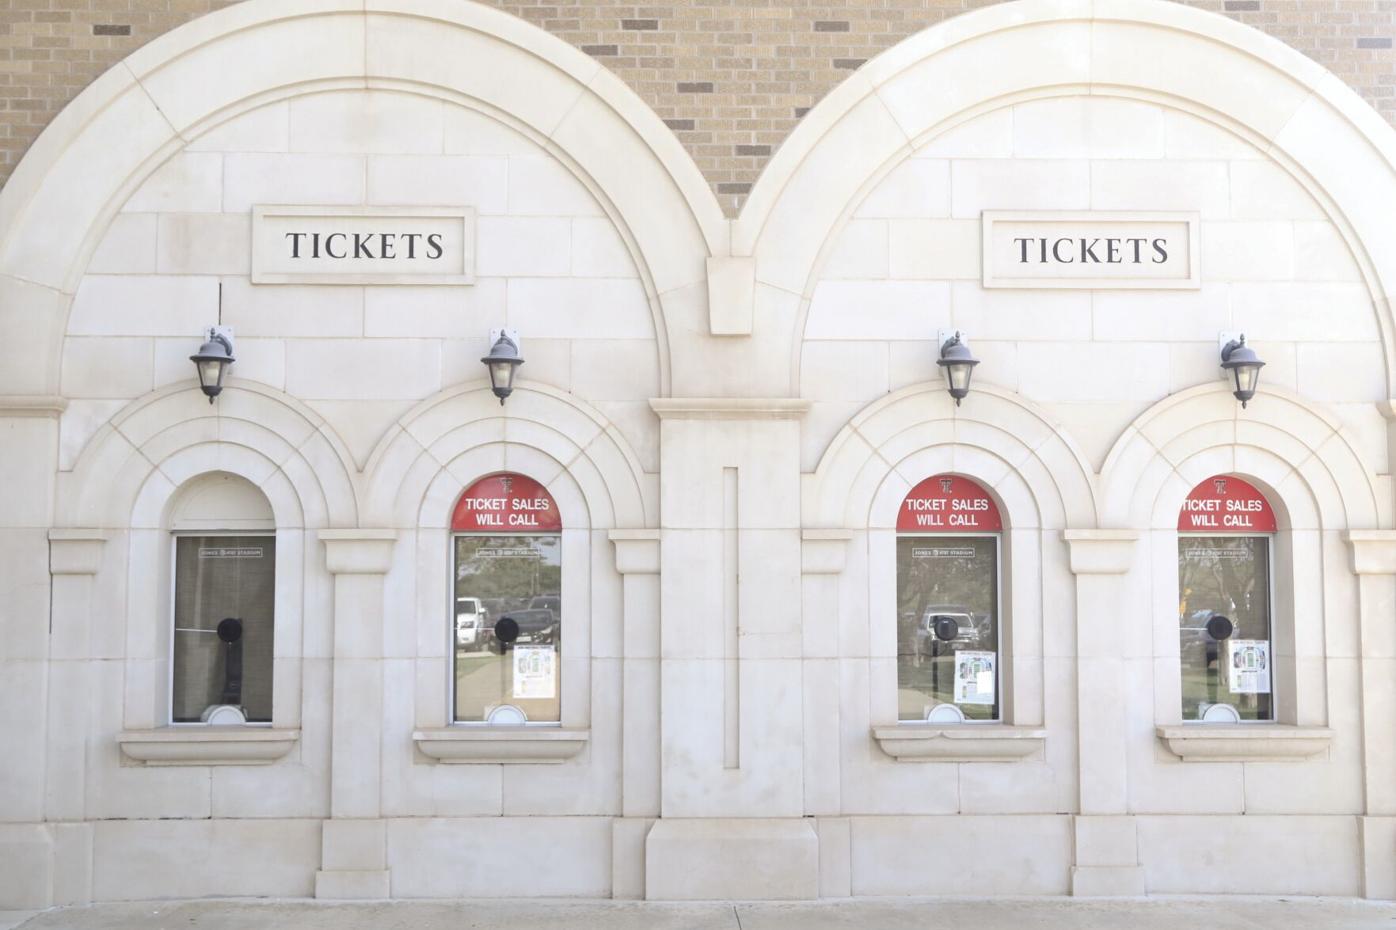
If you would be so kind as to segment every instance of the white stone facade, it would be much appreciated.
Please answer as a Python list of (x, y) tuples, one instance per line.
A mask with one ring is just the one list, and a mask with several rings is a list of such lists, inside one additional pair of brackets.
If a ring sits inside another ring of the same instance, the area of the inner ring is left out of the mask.
[[(48, 128), (0, 195), (0, 732), (0, 907), (198, 896), (757, 898), (930, 894), (1278, 893), (1396, 897), (1396, 504), (1392, 293), (1396, 274), (1396, 135), (1335, 78), (1279, 43), (1221, 18), (1150, 0), (1022, 1), (959, 17), (872, 60), (811, 112), (773, 160), (738, 219), (727, 221), (673, 135), (618, 80), (587, 57), (506, 14), (447, 0), (249, 0), (161, 37), (97, 81)], [(450, 725), (448, 639), (450, 508), (474, 479), (505, 470), (538, 479), (561, 510), (565, 641), (560, 727), (519, 732)], [(991, 488), (1005, 519), (1002, 721), (934, 732), (897, 722), (895, 512), (912, 485), (950, 471)], [(277, 543), (273, 723), (231, 732), (169, 726), (171, 521), (180, 500), (207, 475), (236, 475), (263, 494)], [(1226, 730), (1181, 725), (1176, 514), (1192, 486), (1214, 474), (1240, 474), (1265, 489), (1282, 520), (1275, 547), (1276, 721)], [(251, 208), (267, 204), (471, 208), (476, 214), (473, 284), (251, 284)], [(980, 224), (984, 210), (1196, 215), (1201, 286), (1179, 289), (986, 289)], [(199, 392), (187, 359), (214, 323), (234, 329), (238, 362), (215, 405)], [(1221, 332), (1244, 332), (1267, 363), (1257, 397), (1242, 410), (1217, 368)], [(507, 405), (496, 403), (478, 361), (499, 325), (521, 333), (526, 363)], [(956, 407), (936, 366), (939, 332), (958, 328), (981, 360), (970, 395)], [(956, 741), (951, 761), (926, 761), (935, 740)]]

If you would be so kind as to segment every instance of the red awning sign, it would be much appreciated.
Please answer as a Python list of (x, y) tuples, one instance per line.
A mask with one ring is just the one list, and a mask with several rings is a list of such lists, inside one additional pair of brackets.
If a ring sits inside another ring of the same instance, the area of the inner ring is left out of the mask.
[(1252, 485), (1238, 477), (1220, 475), (1206, 479), (1195, 487), (1184, 502), (1180, 512), (1177, 528), (1179, 532), (1200, 533), (1276, 533), (1277, 523), (1273, 510), (1264, 495)]
[(969, 479), (952, 475), (937, 475), (926, 479), (917, 485), (904, 499), (898, 514), (897, 529), (904, 532), (946, 533), (963, 532), (997, 532), (1003, 528), (997, 505), (982, 487)]
[(498, 474), (479, 479), (461, 495), (454, 509), (451, 526), (453, 531), (491, 534), (557, 532), (562, 529), (561, 518), (555, 502), (546, 489), (532, 478), (518, 474)]

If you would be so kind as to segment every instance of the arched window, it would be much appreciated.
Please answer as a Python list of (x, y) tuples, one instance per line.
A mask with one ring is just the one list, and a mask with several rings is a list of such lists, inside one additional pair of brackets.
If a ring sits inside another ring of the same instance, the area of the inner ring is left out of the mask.
[(983, 488), (965, 477), (938, 474), (919, 483), (903, 500), (897, 520), (898, 720), (930, 720), (936, 722), (999, 719), (1000, 550), (1002, 523), (997, 505)]
[(244, 478), (222, 473), (201, 476), (181, 491), (170, 513), (173, 557), (173, 635), (171, 641), (171, 722), (177, 724), (272, 723), (272, 705), (276, 542), (272, 510), (264, 495)]
[(1215, 722), (1274, 719), (1273, 683), (1275, 654), (1272, 647), (1273, 545), (1277, 524), (1273, 509), (1262, 493), (1240, 477), (1219, 475), (1199, 483), (1185, 500), (1178, 521), (1179, 623), (1183, 720)]
[(562, 632), (561, 565), (562, 524), (557, 505), (547, 490), (535, 480), (522, 474), (496, 474), (478, 480), (459, 497), (452, 516), (453, 578), (450, 617), (454, 722), (559, 723)]

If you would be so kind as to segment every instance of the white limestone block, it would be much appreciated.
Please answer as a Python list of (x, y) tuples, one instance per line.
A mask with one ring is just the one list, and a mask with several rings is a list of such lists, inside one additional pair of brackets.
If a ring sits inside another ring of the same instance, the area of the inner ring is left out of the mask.
[(228, 212), (244, 212), (259, 204), (360, 204), (365, 202), (365, 159), (357, 155), (334, 155), (240, 153), (227, 155), (224, 161), (224, 185), (222, 209)]
[(938, 330), (950, 324), (950, 287), (946, 282), (892, 281), (826, 281), (816, 287), (806, 318), (805, 338), (809, 340), (869, 340), (934, 339)]
[(648, 300), (639, 281), (623, 279), (576, 279), (520, 278), (509, 281), (507, 303), (509, 325), (519, 330), (521, 337), (527, 340), (531, 333), (557, 338), (588, 338), (641, 339), (653, 337), (654, 325)]
[(396, 399), (421, 398), (439, 389), (441, 364), (439, 343), (418, 339), (332, 340), (306, 339), (299, 341), (287, 360), (287, 391), (299, 397), (330, 399)]
[(476, 259), (476, 272), (482, 276), (566, 276), (571, 270), (571, 224), (568, 219), (548, 217), (495, 217), (481, 216), (478, 221), (478, 253)]
[[(975, 159), (955, 160), (952, 164), (952, 217), (966, 219), (978, 219), (982, 211), (990, 209), (1036, 210), (1083, 210), (1101, 205), (1092, 203), (1092, 173), (1090, 164), (1083, 160), (1036, 160), (1016, 159)], [(1143, 209), (1141, 205), (1133, 204), (1130, 209)]]
[(584, 277), (638, 277), (635, 262), (628, 247), (609, 218), (599, 217), (577, 216), (571, 220), (571, 243), (572, 275)]
[(676, 820), (667, 818), (656, 822), (646, 838), (645, 855), (646, 900), (760, 899), (765, 900), (811, 899), (819, 896), (819, 838), (810, 824), (802, 819), (779, 820)]
[(98, 900), (136, 900), (165, 897), (252, 896), (305, 897), (311, 894), (320, 852), (320, 826), (317, 820), (248, 819), (244, 820), (119, 820), (99, 822), (95, 827), (93, 850), (93, 896)]
[(1218, 333), (1232, 328), (1231, 287), (1225, 283), (1206, 283), (1198, 290), (1142, 291), (1095, 291), (1090, 294), (1092, 310), (1092, 331), (1094, 338), (1106, 341), (1125, 341), (1216, 342)]
[(218, 320), (218, 282), (216, 278), (202, 276), (86, 275), (74, 298), (68, 329), (70, 335), (114, 335), (127, 336), (160, 335), (196, 337), (205, 328)]
[(396, 154), (405, 153), (440, 153), (443, 145), (443, 102), (430, 97), (377, 90), (353, 90), (300, 96), (289, 101), (289, 148), (291, 152)]
[(1283, 281), (1292, 279), (1295, 275), (1293, 232), (1290, 223), (1277, 221), (1249, 221), (1245, 222), (1204, 222), (1202, 233), (1202, 260), (1203, 276), (1212, 281)]
[(1100, 385), (1108, 385), (1111, 397), (1117, 400), (1154, 400), (1167, 392), (1168, 345), (1159, 343), (1086, 343), (1034, 342), (1019, 344), (1018, 355), (1020, 382), (1023, 392), (1039, 401), (1098, 402)]
[(374, 152), (368, 160), (367, 194), (369, 203), (388, 205), (418, 205), (427, 206), (458, 205), (474, 207), (480, 215), (504, 214), (507, 209), (508, 159), (499, 156), (387, 155)]
[(826, 278), (849, 279), (878, 279), (888, 277), (889, 265), (888, 242), (888, 222), (881, 219), (857, 219), (849, 221), (838, 235), (823, 269), (823, 274)]
[(523, 134), (491, 117), (462, 106), (447, 105), (444, 114), (444, 152), (448, 154), (491, 155), (542, 154), (541, 148)]
[(508, 158), (508, 212), (512, 215), (543, 215), (547, 216), (596, 215), (601, 213), (599, 204), (577, 177), (555, 159), (544, 155), (516, 155)]
[[(1065, 894), (1068, 869), (1071, 859), (1071, 828), (1068, 816), (895, 817), (851, 819), (853, 895), (949, 895)], [(953, 861), (944, 868), (929, 868), (925, 853), (927, 849), (955, 849)]]
[(129, 198), (123, 207), (123, 212), (132, 213), (156, 212), (218, 213), (222, 208), (222, 197), (224, 161), (222, 154), (185, 152), (174, 156), (154, 171)]
[[(131, 398), (149, 391), (153, 386), (153, 340), (149, 338), (93, 337), (76, 337), (65, 340), (63, 366), (63, 391), (65, 395), (80, 398)], [(193, 374), (193, 364), (188, 362), (189, 374)], [(195, 343), (190, 353), (198, 349)]]
[(578, 339), (571, 342), (571, 378), (574, 391), (591, 400), (642, 400), (659, 395), (659, 373), (657, 348), (653, 340), (601, 340)]
[(889, 221), (888, 242), (890, 277), (901, 280), (912, 279), (959, 279), (980, 280), (982, 271), (980, 225), (978, 220), (897, 219)]
[(289, 103), (284, 101), (265, 105), (235, 116), (207, 130), (192, 140), (186, 148), (187, 152), (285, 152), (289, 150)]
[(250, 216), (245, 214), (219, 214), (166, 213), (160, 216), (158, 239), (157, 269), (160, 274), (219, 274), (244, 275), (250, 272), (251, 252)]
[(962, 330), (973, 351), (977, 339), (1014, 341), (1063, 340), (1091, 340), (1091, 292), (1071, 290), (1050, 291), (1004, 290), (985, 289), (977, 282), (960, 281), (953, 284), (951, 293), (953, 328)]
[[(1204, 221), (1224, 219), (1230, 215), (1228, 168), (1227, 162), (1116, 159), (1093, 161), (1090, 166), (1090, 210), (1177, 211), (1200, 212)], [(1204, 225), (1203, 241), (1204, 253), (1203, 276), (1215, 279), (1215, 270), (1206, 263), (1207, 232), (1211, 227)]]
[[(1142, 816), (1137, 817), (1140, 862), (1146, 868), (1148, 891), (1154, 894), (1185, 893), (1208, 894), (1354, 895), (1358, 893), (1359, 843), (1355, 819), (1350, 816)], [(1242, 850), (1267, 849), (1265, 856), (1243, 854)], [(1196, 855), (1200, 847), (1214, 851), (1204, 859)]]
[(87, 273), (131, 274), (152, 273), (156, 272), (156, 255), (157, 215), (153, 213), (121, 213), (113, 218), (87, 267)]
[[(351, 286), (251, 285), (247, 277), (231, 277), (222, 280), (223, 324), (233, 327), (237, 340), (247, 337), (355, 337), (364, 335), (365, 288)], [(442, 288), (443, 292), (454, 293), (456, 288)]]
[(942, 132), (916, 151), (913, 157), (922, 158), (981, 158), (1000, 157), (1005, 158), (1013, 156), (1013, 107), (1002, 107), (986, 113), (975, 116)]
[(859, 218), (915, 217), (924, 218), (944, 217), (950, 215), (950, 160), (920, 158), (905, 160), (883, 178), (857, 208), (854, 215)]
[[(367, 337), (404, 337), (462, 339), (478, 342), (475, 360), (488, 354), (487, 333), (505, 319), (506, 281), (502, 278), (477, 278), (474, 285), (468, 287), (392, 286), (363, 288), (363, 335)], [(538, 339), (526, 341), (525, 357), (531, 362)]]
[(888, 343), (879, 341), (837, 342), (806, 342), (801, 353), (801, 396), (814, 401), (858, 402), (863, 403), (886, 394), (889, 390), (889, 372)]

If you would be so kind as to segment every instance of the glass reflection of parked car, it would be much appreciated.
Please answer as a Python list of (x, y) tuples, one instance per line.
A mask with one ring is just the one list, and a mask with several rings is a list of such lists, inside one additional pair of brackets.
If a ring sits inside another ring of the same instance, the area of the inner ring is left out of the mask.
[(456, 643), (458, 647), (478, 647), (484, 643), (484, 632), (488, 627), (488, 611), (477, 597), (458, 597), (456, 608)]
[[(962, 606), (935, 605), (925, 608), (914, 634), (915, 661), (918, 665), (924, 660), (943, 653), (951, 646), (977, 646), (980, 641), (980, 633), (972, 611)], [(954, 635), (947, 638), (938, 633), (938, 623), (942, 633), (947, 632), (952, 621), (955, 625)]]

